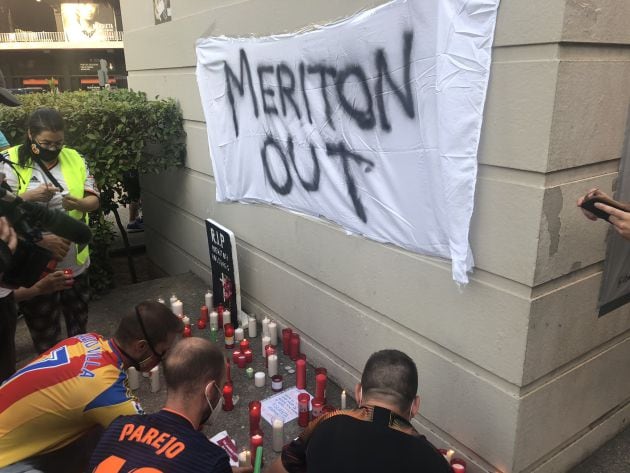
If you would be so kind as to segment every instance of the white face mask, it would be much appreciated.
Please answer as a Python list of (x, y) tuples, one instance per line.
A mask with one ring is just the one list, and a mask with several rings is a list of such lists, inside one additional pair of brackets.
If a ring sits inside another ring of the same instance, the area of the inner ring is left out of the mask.
[[(213, 385), (217, 390), (219, 394), (219, 400), (216, 406), (213, 407), (210, 399), (206, 393), (205, 396), (211, 411), (210, 415), (206, 422), (206, 425), (213, 425), (216, 421), (222, 409), (223, 401), (223, 397), (221, 392), (215, 382)], [(206, 390), (207, 392), (207, 385)]]

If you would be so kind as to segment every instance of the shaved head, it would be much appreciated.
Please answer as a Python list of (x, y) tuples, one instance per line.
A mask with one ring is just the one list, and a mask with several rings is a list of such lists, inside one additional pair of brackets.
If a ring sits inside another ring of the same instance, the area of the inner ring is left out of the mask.
[(210, 381), (214, 381), (220, 386), (225, 375), (225, 359), (221, 350), (206, 339), (195, 337), (181, 339), (170, 351), (168, 356), (164, 361), (164, 375), (168, 389), (173, 392), (193, 394), (202, 390)]
[(362, 374), (361, 383), (363, 394), (367, 399), (383, 399), (393, 403), (402, 411), (407, 411), (416, 397), (418, 386), (418, 375), (416, 365), (410, 357), (401, 351), (388, 349), (390, 350), (382, 350), (371, 355), (366, 364)]

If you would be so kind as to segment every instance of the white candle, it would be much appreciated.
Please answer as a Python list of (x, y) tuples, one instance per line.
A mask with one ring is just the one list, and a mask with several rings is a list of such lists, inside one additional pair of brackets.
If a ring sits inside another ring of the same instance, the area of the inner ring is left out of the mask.
[(262, 332), (263, 336), (269, 336), (269, 326), (270, 320), (266, 315), (265, 317), (262, 321)]
[(270, 344), (270, 337), (268, 336), (263, 336), (262, 339), (262, 357), (265, 358), (266, 356), (265, 347)]
[(256, 318), (251, 316), (250, 315), (248, 322), (248, 337), (251, 338), (255, 338), (257, 335), (257, 325)]
[(284, 424), (283, 419), (278, 418), (274, 418), (272, 422), (272, 429), (273, 427), (272, 436), (272, 447), (275, 452), (281, 452), (284, 445)]
[(213, 310), (209, 315), (210, 321), (210, 329), (215, 328), (213, 329), (218, 330), (218, 312), (217, 312)]
[(225, 325), (228, 324), (232, 323), (231, 318), (231, 313), (229, 310), (225, 309), (223, 313), (223, 326), (225, 329)]
[(268, 375), (270, 378), (278, 374), (278, 356), (275, 354), (271, 354), (268, 358)]
[(256, 372), (254, 375), (254, 382), (256, 387), (264, 387), (265, 385), (265, 373), (263, 372)]
[(160, 389), (159, 364), (155, 366), (155, 367), (151, 369), (150, 373), (151, 385), (151, 392), (155, 393), (159, 391)]
[(178, 297), (174, 294), (172, 294), (171, 298), (170, 296), (170, 301), (171, 305), (177, 301), (178, 299)]
[(209, 290), (208, 290), (205, 295), (205, 304), (208, 309), (212, 309), (213, 307), (213, 295), (211, 291)]
[(452, 449), (448, 449), (445, 456), (448, 463), (450, 464), (455, 453), (456, 452)]
[(183, 303), (179, 300), (175, 300), (177, 301), (172, 302), (171, 306), (172, 312), (176, 315), (181, 318), (183, 315)]
[(128, 383), (129, 387), (131, 390), (135, 390), (139, 388), (139, 374), (137, 370), (133, 367), (129, 367), (127, 371)]
[(185, 326), (188, 325), (190, 325), (190, 318), (187, 316), (183, 316), (182, 321)]
[(277, 323), (273, 320), (269, 322), (268, 327), (269, 335), (271, 340), (271, 344), (274, 346), (278, 346), (278, 338)]
[(342, 410), (347, 408), (347, 399), (346, 392), (344, 389), (341, 394), (341, 408)]
[(238, 456), (239, 458), (239, 467), (250, 467), (251, 465), (251, 455), (249, 449), (244, 449), (246, 450), (241, 451)]
[(235, 337), (236, 341), (242, 341), (244, 338), (244, 333), (243, 328), (239, 327), (235, 329)]
[(165, 301), (160, 295), (157, 300), (157, 302), (162, 303), (160, 304), (165, 304)]

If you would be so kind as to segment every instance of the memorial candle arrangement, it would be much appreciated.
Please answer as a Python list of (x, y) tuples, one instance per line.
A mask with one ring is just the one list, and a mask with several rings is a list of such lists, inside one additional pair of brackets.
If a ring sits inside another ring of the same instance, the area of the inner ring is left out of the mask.
[(261, 402), (257, 400), (249, 402), (249, 426), (250, 430), (249, 431), (250, 435), (260, 432), (261, 408), (262, 410)]

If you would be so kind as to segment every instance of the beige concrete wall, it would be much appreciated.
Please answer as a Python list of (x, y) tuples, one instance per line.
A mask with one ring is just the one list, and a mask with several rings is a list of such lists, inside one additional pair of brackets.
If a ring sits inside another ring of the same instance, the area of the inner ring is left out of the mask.
[(629, 417), (630, 374), (627, 365), (630, 342), (630, 311), (624, 307), (598, 320), (595, 312), (605, 249), (605, 225), (588, 223), (574, 208), (576, 198), (594, 184), (610, 190), (616, 176), (625, 133), (629, 96), (630, 48), (607, 43), (630, 43), (630, 34), (623, 28), (630, 20), (630, 9), (611, 1), (503, 0), (499, 12), (491, 80), (479, 157), (480, 167), (471, 238), (477, 268), (469, 286), (459, 290), (451, 280), (449, 264), (346, 234), (336, 226), (263, 205), (217, 204), (204, 120), (194, 74), (194, 40), (205, 35), (259, 35), (291, 31), (338, 18), (383, 2), (362, 0), (309, 2), (290, 0), (171, 0), (174, 21), (154, 27), (150, 2), (121, 1), (126, 35), (125, 48), (130, 87), (155, 95), (175, 97), (180, 101), (186, 122), (188, 153), (186, 168), (142, 179), (148, 253), (171, 273), (191, 270), (209, 279), (209, 259), (203, 219), (211, 216), (236, 232), (244, 306), (260, 314), (267, 313), (303, 332), (308, 358), (326, 363), (335, 379), (349, 389), (370, 353), (380, 347), (399, 347), (414, 357), (420, 370), (423, 404), (415, 424), (439, 446), (452, 445), (468, 458), (473, 471), (562, 472), (619, 429)]

